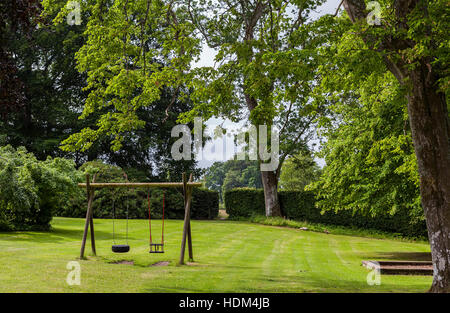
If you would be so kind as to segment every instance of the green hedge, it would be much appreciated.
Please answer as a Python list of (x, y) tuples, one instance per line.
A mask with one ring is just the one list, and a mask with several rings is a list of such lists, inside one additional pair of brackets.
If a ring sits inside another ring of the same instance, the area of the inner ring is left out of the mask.
[(264, 198), (264, 194), (262, 189), (242, 188), (235, 188), (230, 190), (229, 190), (224, 193), (224, 199), (226, 211), (230, 218), (246, 217), (250, 217), (251, 215), (258, 214), (265, 215)]
[[(404, 208), (399, 210), (393, 215), (388, 214), (384, 215), (371, 216), (360, 212), (353, 212), (349, 210), (343, 210), (336, 212), (328, 211), (321, 214), (321, 210), (315, 207), (315, 197), (313, 193), (304, 191), (281, 191), (279, 194), (281, 209), (285, 217), (290, 219), (306, 221), (316, 223), (337, 225), (379, 230), (402, 234), (406, 236), (423, 237), (427, 237), (427, 231), (425, 221), (412, 218), (408, 209)], [(238, 188), (226, 192), (224, 196), (226, 210), (230, 218), (249, 217), (252, 215), (265, 215), (264, 202), (264, 194), (262, 189)]]
[(191, 217), (194, 219), (213, 219), (217, 217), (219, 212), (219, 192), (215, 191), (204, 188), (194, 188), (192, 198), (192, 212)]

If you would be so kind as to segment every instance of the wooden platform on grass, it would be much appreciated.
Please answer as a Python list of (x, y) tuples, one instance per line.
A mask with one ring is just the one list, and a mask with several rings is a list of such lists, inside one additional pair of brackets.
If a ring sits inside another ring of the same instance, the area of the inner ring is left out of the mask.
[(380, 268), (380, 274), (391, 275), (433, 275), (433, 267), (431, 262), (427, 261), (362, 261), (362, 265), (369, 269), (375, 269), (378, 265)]

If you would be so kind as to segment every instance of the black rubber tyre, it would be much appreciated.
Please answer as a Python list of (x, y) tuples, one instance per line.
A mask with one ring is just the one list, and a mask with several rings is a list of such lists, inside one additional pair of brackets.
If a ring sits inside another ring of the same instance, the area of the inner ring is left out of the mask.
[(112, 245), (112, 252), (117, 253), (125, 253), (130, 251), (130, 246), (128, 245)]

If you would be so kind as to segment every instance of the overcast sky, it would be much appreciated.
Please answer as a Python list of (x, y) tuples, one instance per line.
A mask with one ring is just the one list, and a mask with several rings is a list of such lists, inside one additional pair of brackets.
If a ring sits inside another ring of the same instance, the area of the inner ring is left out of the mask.
[[(231, 135), (222, 139), (216, 139), (207, 142), (203, 150), (203, 159), (198, 160), (198, 167), (203, 168), (209, 167), (214, 161), (225, 161), (232, 158), (237, 151), (234, 145), (233, 138)], [(212, 118), (206, 122), (208, 135), (212, 136), (212, 132), (218, 125), (222, 125), (226, 129), (231, 132), (242, 129), (244, 122), (237, 124), (227, 120)], [(200, 60), (194, 66), (198, 67), (205, 66), (214, 66), (214, 58), (217, 53), (213, 50), (204, 45)], [(325, 14), (334, 14), (341, 0), (328, 0), (326, 3), (319, 7), (317, 11), (311, 15), (316, 18)], [(321, 159), (315, 159), (321, 167), (326, 163)]]

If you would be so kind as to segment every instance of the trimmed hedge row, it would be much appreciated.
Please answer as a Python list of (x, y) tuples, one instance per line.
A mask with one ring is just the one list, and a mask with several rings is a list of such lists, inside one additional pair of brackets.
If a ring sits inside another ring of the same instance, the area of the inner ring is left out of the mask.
[[(140, 219), (148, 218), (147, 190), (121, 190), (104, 188), (97, 191), (94, 199), (93, 208), (94, 218), (112, 218), (113, 210), (113, 198), (114, 200), (115, 214), (116, 218), (125, 218), (127, 209), (129, 218)], [(202, 188), (194, 188), (192, 196), (191, 215), (191, 219), (213, 219), (218, 216), (219, 204), (219, 196), (218, 192)], [(184, 210), (182, 190), (174, 189), (165, 189), (165, 218), (172, 219), (184, 219)], [(55, 214), (56, 216), (67, 217), (76, 217), (81, 218), (85, 217), (87, 207), (87, 199), (85, 191), (80, 189), (80, 193), (64, 206), (59, 208)], [(157, 219), (162, 217), (163, 189), (151, 189), (150, 194), (150, 198), (151, 216)]]
[(229, 190), (224, 193), (224, 200), (226, 212), (229, 216), (229, 218), (248, 217), (254, 214), (259, 215), (265, 215), (264, 194), (262, 189), (244, 188), (236, 188)]
[[(219, 192), (211, 190), (204, 188), (194, 188), (193, 190), (192, 199), (191, 218), (196, 219), (214, 219), (218, 216), (219, 210)], [(181, 218), (182, 220), (184, 217), (184, 209), (183, 214)]]
[[(412, 222), (409, 212), (406, 208), (400, 209), (393, 215), (388, 214), (372, 216), (363, 214), (362, 212), (353, 212), (349, 210), (341, 210), (337, 212), (327, 211), (321, 214), (321, 210), (315, 207), (315, 197), (313, 193), (305, 191), (281, 191), (279, 194), (281, 209), (285, 217), (290, 219), (306, 221), (316, 223), (337, 225), (379, 230), (402, 234), (406, 236), (423, 237), (427, 237), (427, 230), (425, 221), (421, 220)], [(249, 217), (254, 214), (257, 215), (265, 215), (264, 202), (264, 194), (262, 189), (237, 188), (225, 192), (224, 197), (226, 210), (230, 218)]]

